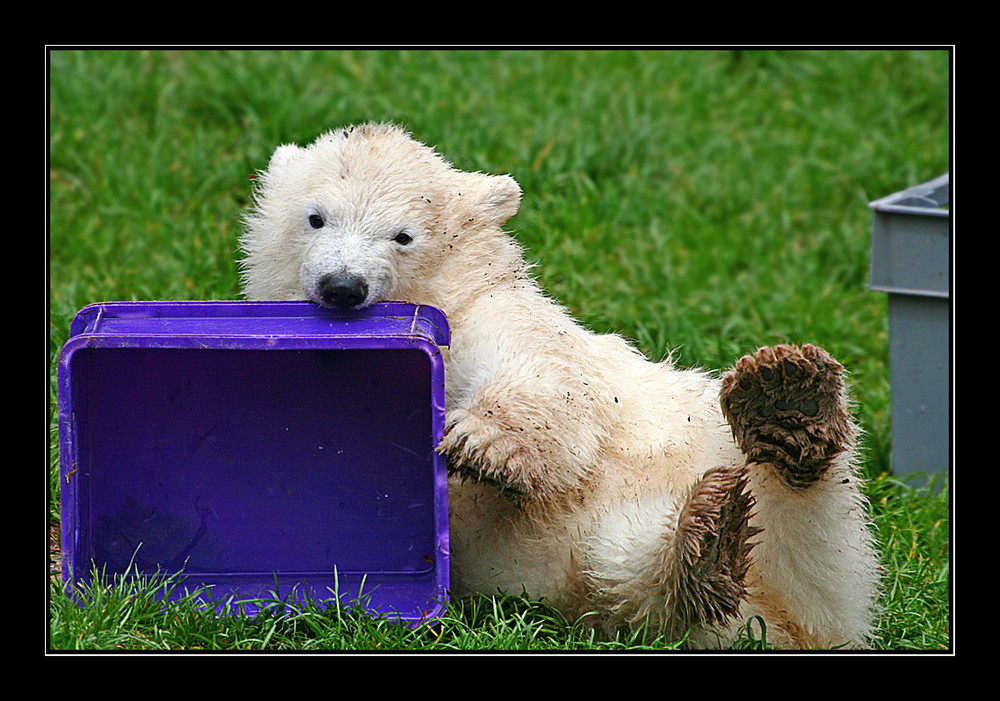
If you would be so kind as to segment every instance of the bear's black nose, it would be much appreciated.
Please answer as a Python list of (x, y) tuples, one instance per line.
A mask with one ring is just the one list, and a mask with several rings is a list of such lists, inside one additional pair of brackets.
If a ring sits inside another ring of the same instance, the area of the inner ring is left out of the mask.
[(354, 276), (343, 276), (330, 274), (321, 278), (318, 284), (318, 293), (322, 304), (329, 307), (347, 309), (359, 307), (366, 300), (368, 292), (368, 285), (362, 278)]

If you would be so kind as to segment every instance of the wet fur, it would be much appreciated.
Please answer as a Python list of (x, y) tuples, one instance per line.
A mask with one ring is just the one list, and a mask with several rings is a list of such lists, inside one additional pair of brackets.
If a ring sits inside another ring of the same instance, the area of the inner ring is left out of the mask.
[[(447, 431), (438, 449), (450, 460), (451, 582), (454, 596), (502, 591), (546, 598), (571, 617), (592, 612), (607, 631), (641, 622), (702, 647), (725, 644), (739, 635), (748, 616), (762, 616), (771, 642), (782, 647), (864, 646), (871, 632), (877, 588), (877, 565), (855, 462), (855, 429), (848, 414), (840, 368), (808, 349), (766, 349), (743, 360), (722, 380), (708, 373), (648, 361), (623, 339), (586, 330), (536, 285), (519, 245), (501, 227), (519, 208), (521, 191), (511, 176), (461, 172), (394, 125), (368, 124), (329, 131), (307, 147), (280, 146), (261, 176), (242, 240), (244, 293), (249, 298), (332, 300), (323, 289), (330, 279), (364, 281), (362, 306), (390, 298), (437, 306), (448, 315), (453, 340), (446, 354)], [(799, 465), (790, 445), (813, 462)], [(828, 413), (809, 416), (815, 403)], [(785, 364), (801, 369), (797, 381)], [(782, 369), (780, 387), (771, 380)]]

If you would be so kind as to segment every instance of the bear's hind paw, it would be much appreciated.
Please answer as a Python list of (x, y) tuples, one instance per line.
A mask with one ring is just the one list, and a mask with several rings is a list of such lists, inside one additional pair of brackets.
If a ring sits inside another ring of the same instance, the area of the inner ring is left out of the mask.
[(822, 348), (806, 344), (801, 349), (788, 345), (766, 347), (740, 359), (733, 370), (724, 376), (721, 394), (721, 407), (736, 440), (750, 463), (771, 463), (789, 487), (809, 487), (825, 473), (833, 458), (850, 446), (854, 432), (847, 409), (842, 366)]

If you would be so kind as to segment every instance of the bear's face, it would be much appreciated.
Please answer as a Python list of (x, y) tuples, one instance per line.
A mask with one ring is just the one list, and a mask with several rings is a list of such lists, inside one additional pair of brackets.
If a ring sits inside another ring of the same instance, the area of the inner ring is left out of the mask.
[(516, 212), (521, 192), (512, 178), (457, 171), (435, 153), (397, 128), (383, 125), (366, 125), (352, 129), (328, 132), (306, 148), (290, 145), (278, 147), (260, 178), (255, 210), (246, 218), (247, 227), (243, 238), (245, 294), (252, 298), (304, 298), (332, 308), (362, 308), (379, 301), (405, 298), (412, 281), (432, 278), (448, 248), (444, 242), (450, 224), (454, 231), (461, 221), (498, 226)]

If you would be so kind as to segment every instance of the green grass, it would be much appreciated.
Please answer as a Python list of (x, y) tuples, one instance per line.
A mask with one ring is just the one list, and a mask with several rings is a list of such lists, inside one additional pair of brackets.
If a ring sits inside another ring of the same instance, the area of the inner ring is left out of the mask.
[(642, 631), (608, 640), (596, 637), (586, 620), (568, 622), (549, 605), (522, 597), (481, 597), (452, 606), (432, 624), (413, 629), (351, 608), (320, 607), (314, 601), (292, 604), (278, 597), (254, 601), (265, 609), (252, 618), (236, 614), (219, 616), (205, 613), (194, 591), (164, 607), (158, 602), (179, 585), (174, 577), (148, 577), (128, 580), (120, 576), (98, 577), (83, 591), (89, 605), (80, 607), (67, 597), (62, 587), (52, 585), (50, 643), (55, 650), (205, 650), (332, 651), (355, 650), (375, 651), (524, 650), (659, 650), (676, 648), (679, 643), (644, 637)]
[[(949, 491), (930, 493), (898, 484), (886, 476), (890, 442), (886, 295), (867, 291), (871, 201), (949, 170), (949, 55), (935, 51), (279, 52), (55, 52), (50, 54), (49, 355), (50, 371), (76, 309), (99, 300), (237, 299), (236, 234), (254, 174), (278, 143), (309, 140), (325, 129), (360, 120), (383, 119), (401, 122), (463, 169), (512, 173), (526, 191), (521, 211), (507, 226), (525, 246), (542, 284), (590, 327), (626, 334), (654, 359), (673, 351), (681, 364), (719, 369), (758, 346), (778, 342), (813, 342), (827, 347), (849, 368), (859, 417), (867, 435), (866, 472), (887, 573), (886, 610), (877, 648), (943, 650), (950, 646)], [(149, 582), (144, 591), (106, 580), (93, 607), (68, 606), (58, 584), (50, 588), (52, 648), (363, 649), (563, 649), (667, 647), (663, 640), (592, 641), (585, 624), (565, 621), (543, 604), (514, 597), (453, 611), (435, 628), (416, 633), (358, 617), (346, 619), (316, 610), (244, 620), (215, 619), (182, 602), (162, 610), (146, 596), (163, 583)], [(59, 499), (55, 388), (50, 381), (49, 463), (50, 521), (57, 524)]]

